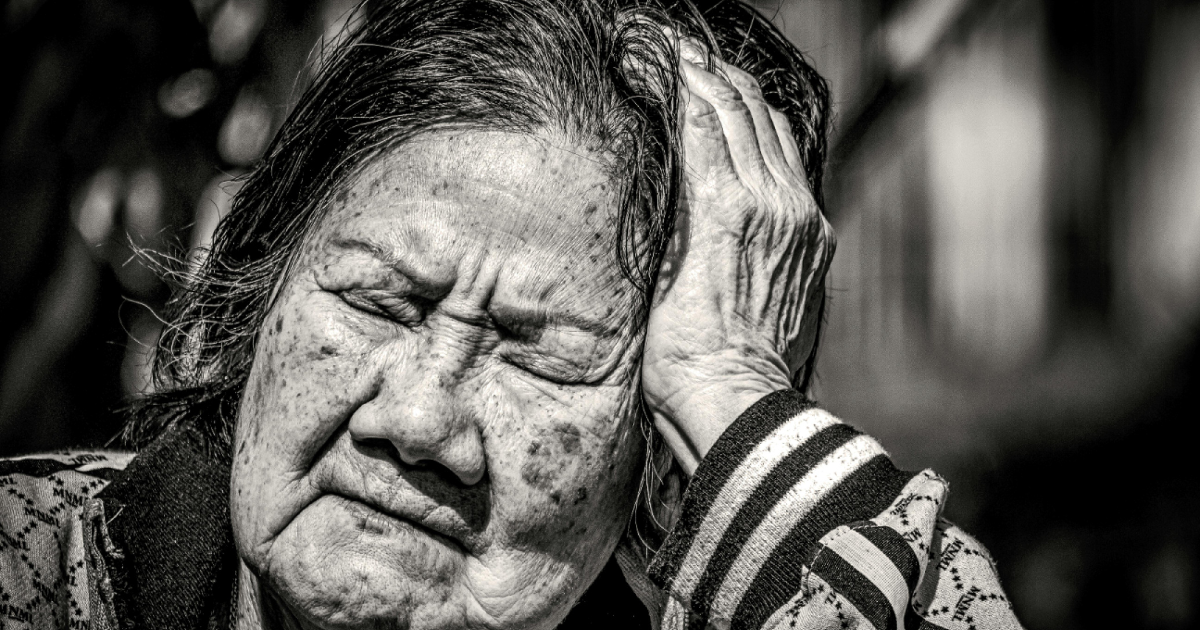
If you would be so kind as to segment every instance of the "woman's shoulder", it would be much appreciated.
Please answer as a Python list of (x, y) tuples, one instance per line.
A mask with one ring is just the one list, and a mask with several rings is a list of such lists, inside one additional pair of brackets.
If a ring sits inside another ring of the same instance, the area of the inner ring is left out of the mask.
[(85, 587), (87, 581), (78, 526), (84, 506), (124, 469), (135, 454), (127, 452), (93, 451), (63, 451), (0, 459), (0, 617), (24, 621), (32, 627), (62, 628), (73, 627), (86, 615), (87, 606), (78, 587)]
[[(56, 522), (102, 490), (115, 476), (119, 475), (134, 456), (132, 452), (92, 450), (78, 450), (36, 454), (0, 459), (0, 536), (11, 532), (5, 530), (15, 522), (31, 519), (46, 526), (57, 527)], [(11, 541), (0, 537), (0, 549)]]

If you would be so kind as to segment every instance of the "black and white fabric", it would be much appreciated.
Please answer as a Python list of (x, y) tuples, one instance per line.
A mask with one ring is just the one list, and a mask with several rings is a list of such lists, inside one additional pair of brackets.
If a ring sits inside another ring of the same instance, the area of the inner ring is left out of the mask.
[(699, 467), (685, 495), (680, 519), (650, 566), (650, 576), (668, 595), (661, 623), (662, 628), (874, 628), (878, 630), (937, 628), (1020, 628), (984, 547), (939, 517), (948, 492), (945, 481), (929, 470), (916, 474), (899, 471), (876, 441), (807, 402), (798, 392), (773, 393), (752, 407), (726, 431)]

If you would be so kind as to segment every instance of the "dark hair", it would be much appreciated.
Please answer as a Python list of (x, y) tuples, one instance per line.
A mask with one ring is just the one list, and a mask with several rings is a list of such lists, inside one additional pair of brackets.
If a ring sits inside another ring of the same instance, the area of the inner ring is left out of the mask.
[[(172, 426), (190, 422), (228, 455), (233, 425), (254, 354), (257, 334), (270, 309), (274, 290), (306, 237), (320, 221), (333, 196), (372, 158), (424, 132), (451, 127), (562, 134), (606, 159), (615, 181), (623, 184), (616, 263), (647, 299), (672, 229), (679, 188), (676, 51), (660, 25), (706, 40), (711, 50), (759, 78), (767, 101), (788, 116), (797, 137), (811, 187), (820, 206), (828, 111), (827, 85), (777, 30), (748, 7), (734, 0), (694, 3), (690, 0), (369, 0), (360, 5), (351, 33), (332, 51), (275, 138), (259, 166), (247, 177), (230, 213), (219, 224), (202, 267), (179, 282), (155, 356), (154, 392), (134, 403), (125, 439), (133, 447), (141, 447)], [(812, 370), (811, 356), (800, 386), (805, 389)]]

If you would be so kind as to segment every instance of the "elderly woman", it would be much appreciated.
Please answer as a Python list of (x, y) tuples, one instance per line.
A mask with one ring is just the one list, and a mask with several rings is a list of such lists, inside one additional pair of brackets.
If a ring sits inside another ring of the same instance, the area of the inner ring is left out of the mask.
[(805, 395), (833, 240), (818, 208), (827, 102), (823, 82), (769, 24), (735, 1), (698, 8), (686, 0), (409, 0), (364, 4), (356, 30), (331, 55), (223, 221), (203, 269), (182, 287), (157, 357), (158, 392), (139, 404), (128, 435), (138, 454), (76, 453), (0, 462), (0, 611), (4, 628), (439, 628), (668, 627), (938, 628), (1017, 627), (985, 551), (938, 516), (947, 491), (941, 478), (897, 471), (877, 443), (809, 404)]

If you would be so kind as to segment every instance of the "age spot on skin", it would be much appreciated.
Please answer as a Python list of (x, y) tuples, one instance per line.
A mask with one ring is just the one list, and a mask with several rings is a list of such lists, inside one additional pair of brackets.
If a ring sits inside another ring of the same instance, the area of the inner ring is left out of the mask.
[(556, 504), (567, 502), (576, 505), (587, 499), (587, 489), (565, 487), (563, 476), (577, 459), (577, 455), (582, 449), (582, 441), (580, 429), (572, 423), (562, 422), (549, 427), (541, 439), (532, 439), (526, 448), (527, 458), (522, 465), (520, 472), (522, 480), (531, 487), (544, 493)]
[(569, 519), (562, 528), (560, 534), (566, 534), (571, 533), (573, 529), (580, 535), (586, 533), (588, 529), (587, 524), (579, 523), (574, 519)]
[(580, 434), (579, 430), (575, 425), (567, 423), (561, 423), (555, 426), (556, 435), (566, 454), (573, 454), (579, 450), (580, 440)]
[(567, 444), (571, 445), (572, 452), (579, 450), (579, 437), (577, 432), (564, 440), (556, 430), (555, 440), (549, 442), (537, 439), (532, 440), (526, 450), (527, 457), (521, 466), (520, 473), (522, 480), (531, 487), (544, 493), (556, 504), (563, 500), (564, 489), (561, 480), (573, 460), (566, 452)]
[(521, 472), (522, 479), (533, 488), (547, 492), (552, 492), (551, 497), (559, 494), (553, 490), (554, 483), (562, 467), (561, 463), (557, 463), (546, 457), (539, 457), (535, 455), (529, 459), (522, 465)]

